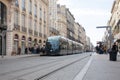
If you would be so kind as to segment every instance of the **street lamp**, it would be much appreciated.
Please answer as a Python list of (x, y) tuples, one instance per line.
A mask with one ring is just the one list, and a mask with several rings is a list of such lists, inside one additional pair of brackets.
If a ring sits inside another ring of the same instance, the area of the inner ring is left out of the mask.
[(111, 26), (99, 26), (95, 28), (109, 28), (108, 33), (109, 33), (110, 45), (110, 49), (112, 46), (113, 38), (112, 33)]

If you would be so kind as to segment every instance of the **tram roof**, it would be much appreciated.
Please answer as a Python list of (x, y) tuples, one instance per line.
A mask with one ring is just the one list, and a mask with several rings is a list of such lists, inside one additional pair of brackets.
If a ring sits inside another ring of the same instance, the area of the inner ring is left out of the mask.
[(61, 36), (51, 36), (47, 38), (50, 39), (56, 39), (54, 38), (60, 39), (61, 38), (67, 40), (72, 41), (77, 44), (81, 44), (79, 45), (83, 46), (83, 44), (77, 42), (69, 39), (65, 37)]

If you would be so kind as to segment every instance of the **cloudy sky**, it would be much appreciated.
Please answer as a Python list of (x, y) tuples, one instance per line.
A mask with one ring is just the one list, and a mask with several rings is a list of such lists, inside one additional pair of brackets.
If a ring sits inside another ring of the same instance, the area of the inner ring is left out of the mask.
[(110, 19), (111, 13), (110, 14), (113, 3), (114, 0), (59, 0), (58, 3), (62, 5), (66, 5), (67, 8), (69, 8), (70, 12), (74, 15), (75, 19), (76, 22), (80, 22), (78, 23), (80, 24), (84, 27), (86, 31), (86, 35), (90, 37), (91, 41), (95, 47), (96, 45), (96, 41), (101, 41), (105, 30), (104, 28), (100, 29), (97, 29), (96, 26), (106, 26), (109, 19)]

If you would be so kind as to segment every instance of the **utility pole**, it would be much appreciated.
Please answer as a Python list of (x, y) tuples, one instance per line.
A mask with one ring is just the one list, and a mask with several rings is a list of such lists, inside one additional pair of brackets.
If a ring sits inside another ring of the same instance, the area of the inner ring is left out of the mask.
[(108, 30), (110, 42), (110, 48), (112, 48), (113, 38), (111, 26), (99, 26), (95, 28), (108, 28), (110, 30)]

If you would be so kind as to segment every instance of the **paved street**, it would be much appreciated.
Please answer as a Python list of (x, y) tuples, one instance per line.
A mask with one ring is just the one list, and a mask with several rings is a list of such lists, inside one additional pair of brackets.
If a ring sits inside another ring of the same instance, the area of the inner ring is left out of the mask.
[[(45, 75), (48, 73), (53, 72), (55, 70), (63, 68), (66, 66), (68, 66), (72, 64), (77, 61), (79, 63), (81, 63), (76, 65), (81, 65), (81, 67), (77, 66), (79, 68), (75, 68), (73, 73), (71, 72), (73, 76), (73, 77), (77, 74), (73, 74), (77, 72), (75, 71), (79, 71), (77, 73), (81, 70), (76, 70), (78, 69), (82, 69), (82, 67), (86, 64), (83, 62), (87, 62), (88, 61), (90, 56), (89, 55), (90, 54), (83, 54), (68, 55), (66, 56), (44, 56), (30, 55), (32, 56), (28, 55), (24, 55), (23, 57), (23, 55), (18, 57), (18, 55), (15, 59), (15, 56), (11, 57), (7, 57), (7, 56), (2, 59), (1, 60), (2, 63), (0, 65), (0, 80), (15, 80), (22, 79), (29, 80), (33, 80), (40, 77), (40, 76)], [(88, 59), (81, 61), (84, 56), (87, 56), (88, 55)], [(66, 71), (68, 75), (72, 75), (67, 72), (69, 70), (70, 70), (68, 67)], [(72, 70), (74, 67), (70, 67), (71, 69), (72, 72), (74, 70)], [(67, 80), (71, 80), (69, 78), (69, 76)], [(56, 77), (57, 78), (60, 76)], [(74, 64), (73, 66), (75, 66)], [(66, 78), (65, 76), (64, 78)]]
[[(119, 54), (117, 57), (117, 61), (109, 61), (109, 55), (104, 54), (102, 55), (96, 54), (96, 53), (92, 55), (91, 58), (87, 58), (78, 62), (74, 63), (74, 65), (71, 65), (65, 68), (60, 70), (45, 78), (42, 80), (119, 80), (120, 78), (119, 74), (120, 74), (120, 58)], [(40, 73), (36, 70), (39, 70), (45, 67), (51, 66), (55, 64), (59, 64), (57, 62), (61, 60), (65, 59), (69, 56), (61, 56), (57, 57), (49, 56), (43, 56), (39, 57), (38, 55), (23, 55), (25, 56), (21, 56), (14, 58), (16, 57), (4, 57), (4, 59), (3, 61), (0, 57), (0, 61), (5, 62), (1, 64), (0, 65), (0, 80), (16, 80), (21, 79), (23, 78), (12, 78), (13, 76), (17, 76), (19, 77), (24, 75), (23, 79), (25, 80), (33, 80), (37, 77), (34, 77), (34, 79), (31, 78), (29, 79), (30, 75), (28, 76), (24, 76), (27, 75), (25, 71), (27, 71), (27, 73), (31, 72), (32, 76), (38, 76), (38, 74), (36, 73)], [(75, 60), (79, 54), (75, 55), (69, 55), (70, 59), (69, 61)], [(44, 70), (39, 72), (42, 73), (48, 72), (52, 70), (52, 66), (49, 70), (49, 68), (44, 72)], [(90, 65), (89, 63), (88, 69), (85, 70), (86, 66), (91, 59)], [(12, 74), (5, 77), (6, 74)], [(60, 63), (64, 64), (63, 62)], [(65, 62), (68, 63), (68, 61)], [(55, 67), (58, 68), (58, 66)], [(73, 59), (71, 58), (74, 57)], [(51, 63), (52, 61), (52, 65)], [(35, 70), (36, 72), (34, 72)], [(13, 75), (12, 73), (13, 71)], [(37, 68), (34, 68), (35, 67)], [(22, 70), (24, 71), (21, 71)], [(7, 78), (8, 77), (10, 78)]]
[[(0, 80), (120, 80), (120, 55), (118, 53), (116, 62), (116, 56), (117, 52), (120, 52), (120, 0), (91, 0), (77, 0), (0, 0)], [(108, 54), (106, 53), (111, 53), (112, 57)], [(114, 59), (114, 61), (110, 60)]]

